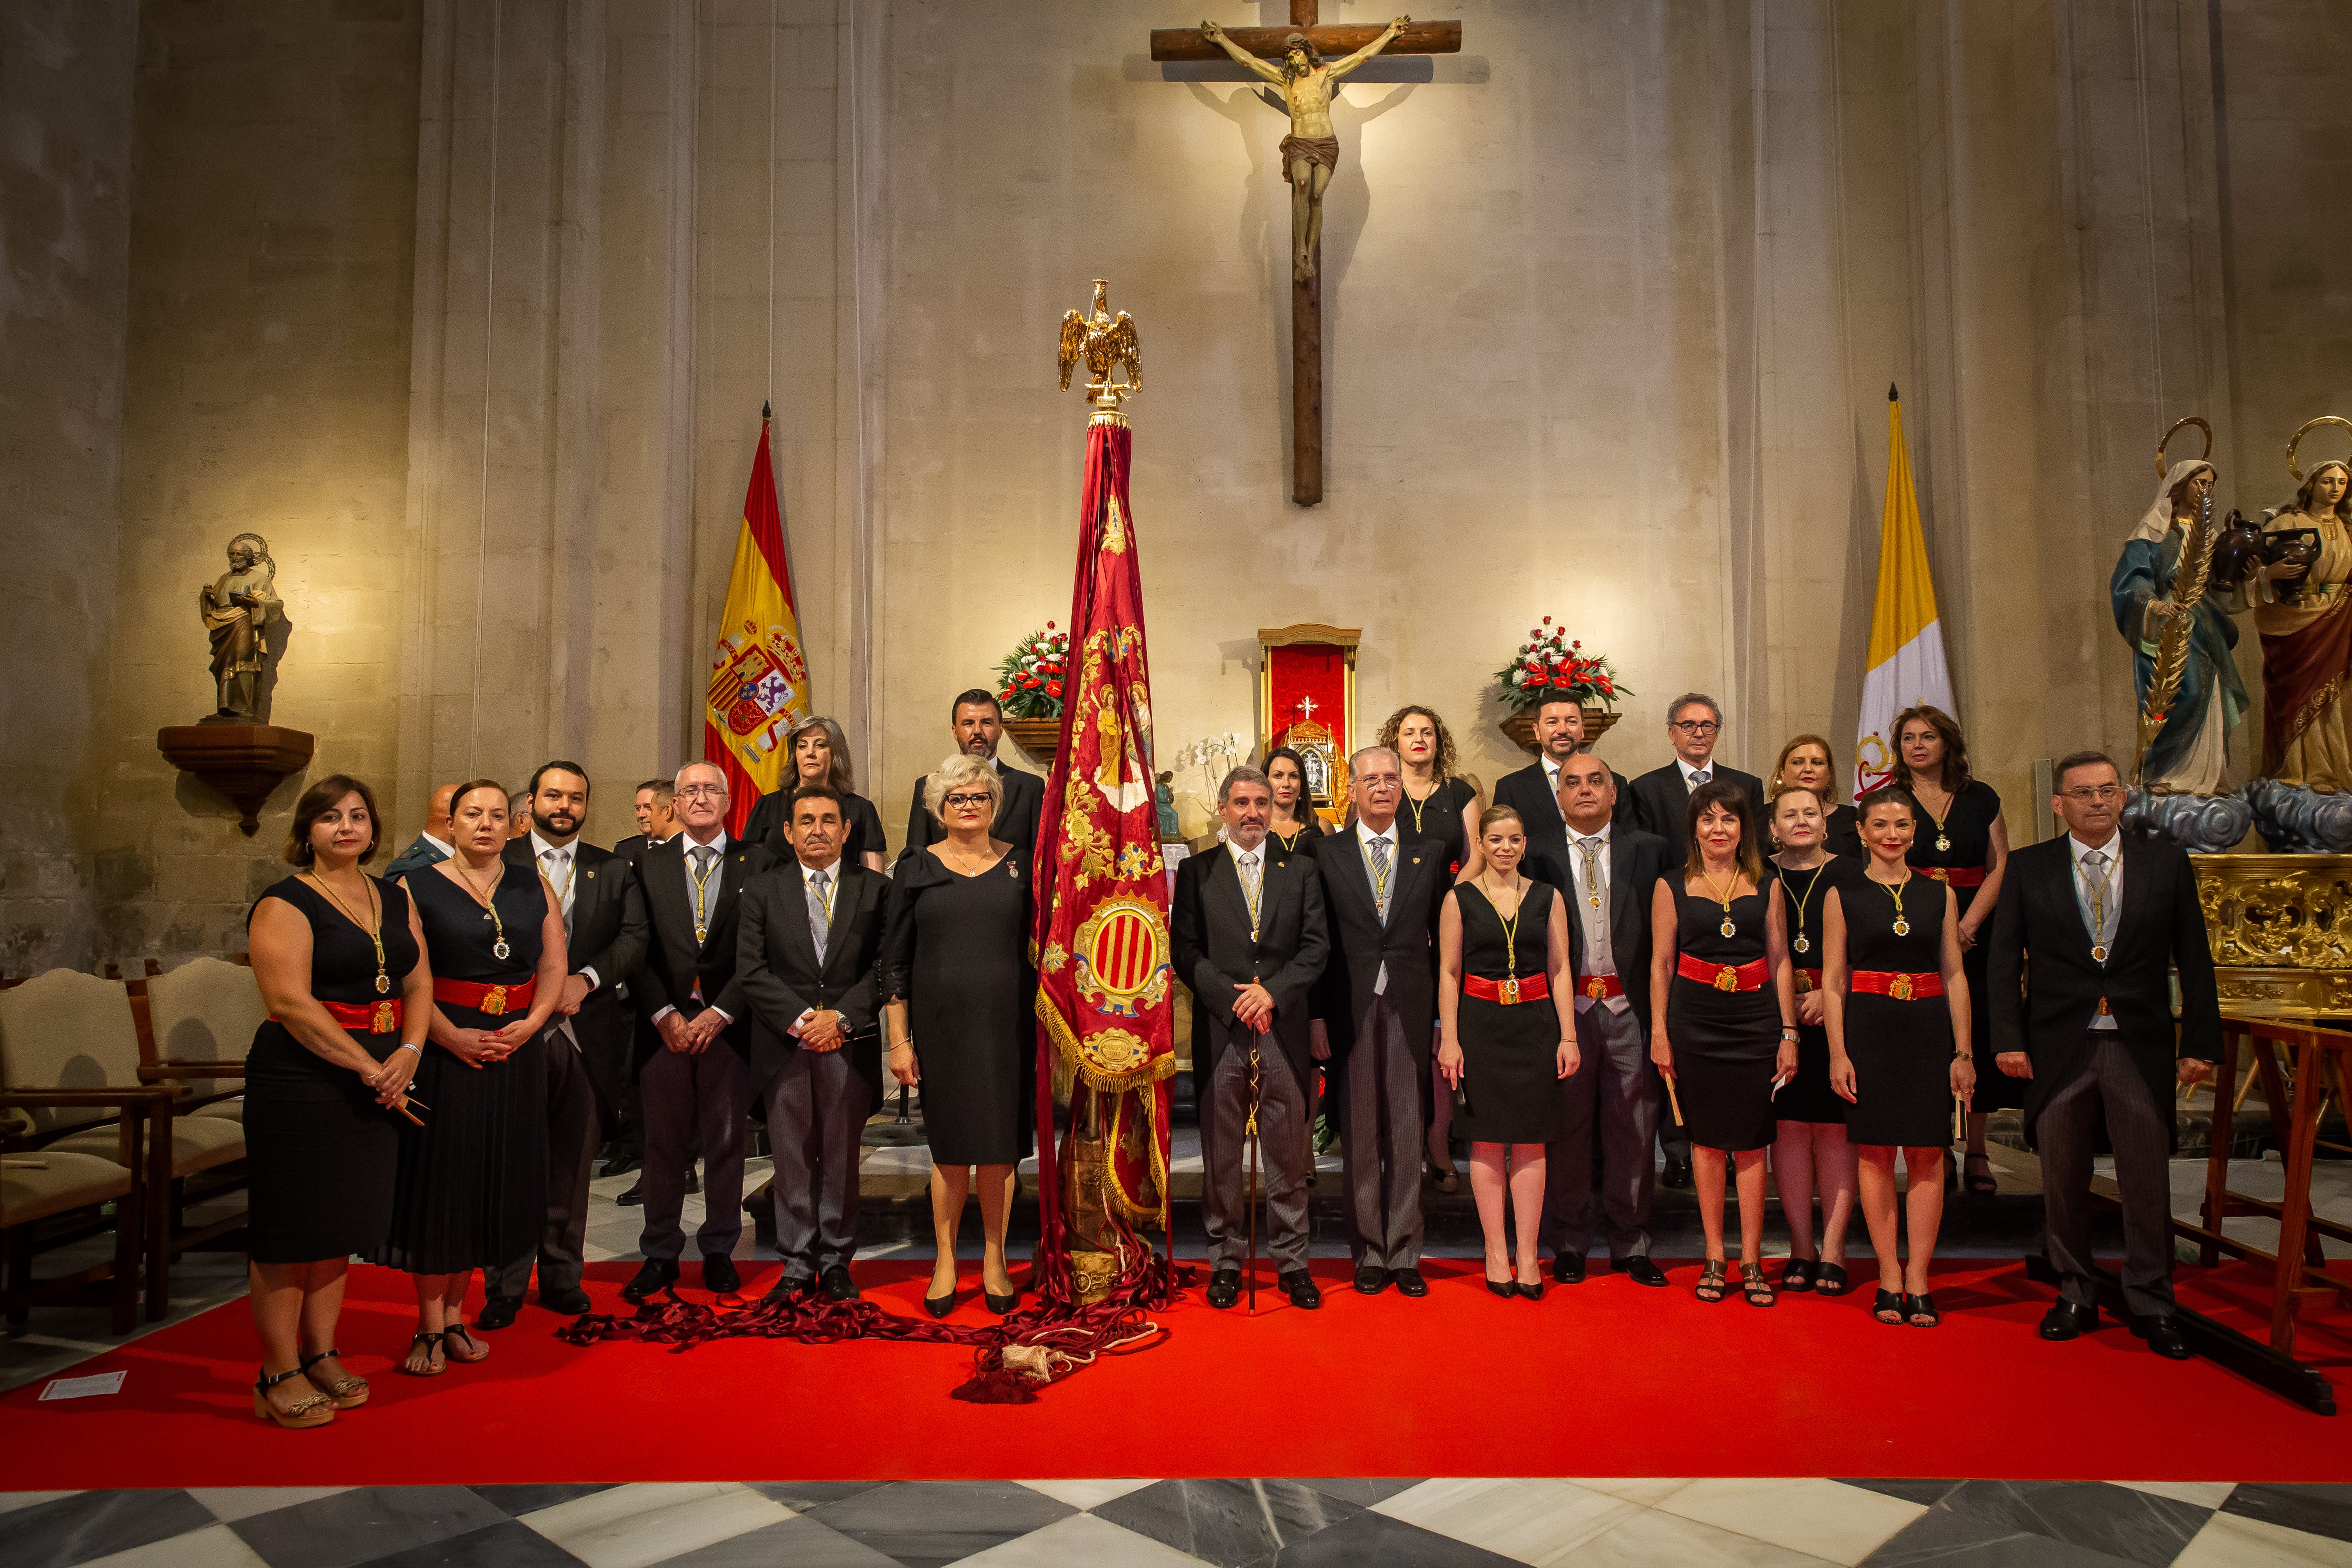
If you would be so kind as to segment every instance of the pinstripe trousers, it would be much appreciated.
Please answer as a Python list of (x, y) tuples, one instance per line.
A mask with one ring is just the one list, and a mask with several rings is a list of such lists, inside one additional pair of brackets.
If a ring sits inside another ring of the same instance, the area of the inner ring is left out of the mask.
[(2116, 1180), (2122, 1197), (2126, 1247), (2122, 1276), (2127, 1306), (2137, 1316), (2168, 1315), (2173, 1312), (2169, 1106), (2159, 1104), (2122, 1044), (2119, 1031), (2095, 1031), (2089, 1059), (2053, 1091), (2037, 1119), (2035, 1132), (2042, 1170), (2048, 1258), (2061, 1278), (2061, 1298), (2080, 1306), (2096, 1305), (2091, 1244), (2092, 1203), (2090, 1186), (2095, 1131), (2103, 1116), (2115, 1158)]

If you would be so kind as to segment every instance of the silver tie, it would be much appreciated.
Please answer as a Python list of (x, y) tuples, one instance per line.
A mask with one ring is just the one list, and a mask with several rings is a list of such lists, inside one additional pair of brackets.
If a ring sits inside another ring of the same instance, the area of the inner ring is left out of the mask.
[(1381, 921), (1385, 923), (1390, 905), (1390, 845), (1385, 837), (1374, 837), (1369, 842), (1373, 859), (1374, 881), (1377, 912)]
[(818, 871), (814, 873), (807, 890), (809, 925), (814, 947), (820, 965), (824, 962), (829, 933), (829, 912), (826, 895), (831, 871)]
[(1256, 852), (1245, 852), (1238, 858), (1238, 866), (1251, 922), (1253, 941), (1258, 934), (1262, 890), (1262, 875)]
[(2092, 850), (2083, 856), (2086, 900), (2090, 906), (2093, 942), (2104, 949), (2111, 944), (2114, 929), (2118, 922), (2107, 895), (2109, 889), (2105, 870), (2109, 857), (2103, 851)]
[(1711, 769), (1696, 771), (1689, 777), (1687, 788), (1692, 791), (1711, 782)]

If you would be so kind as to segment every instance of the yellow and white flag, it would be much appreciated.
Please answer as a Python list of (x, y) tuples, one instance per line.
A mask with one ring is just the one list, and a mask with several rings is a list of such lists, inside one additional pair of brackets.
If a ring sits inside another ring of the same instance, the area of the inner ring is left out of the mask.
[(1951, 713), (1954, 703), (1925, 541), (1897, 399), (1890, 387), (1890, 458), (1872, 625), (1860, 709), (1855, 765), (1856, 796), (1887, 781), (1896, 759), (1891, 731), (1895, 715), (1915, 704), (1928, 703)]

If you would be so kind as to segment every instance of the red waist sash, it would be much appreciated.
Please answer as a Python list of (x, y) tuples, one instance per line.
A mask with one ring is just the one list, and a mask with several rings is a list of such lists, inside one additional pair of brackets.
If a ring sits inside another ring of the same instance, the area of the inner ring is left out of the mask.
[(1685, 952), (1678, 957), (1678, 973), (1683, 977), (1723, 992), (1743, 992), (1759, 990), (1765, 983), (1769, 973), (1767, 960), (1760, 958), (1738, 966), (1702, 960)]
[(1597, 1001), (1602, 1001), (1624, 995), (1624, 990), (1620, 976), (1612, 975), (1588, 975), (1578, 979), (1577, 991), (1579, 995)]
[[(370, 1004), (344, 1004), (322, 1001), (320, 1005), (338, 1026), (348, 1031), (357, 1031), (376, 1036), (400, 1032), (404, 1017), (403, 1003), (398, 999), (384, 999)], [(279, 1021), (273, 1015), (270, 1021)]]
[(1956, 888), (1972, 888), (1981, 886), (1986, 879), (1986, 870), (1982, 868), (1920, 868), (1919, 874)]
[(1898, 1001), (1938, 998), (1945, 994), (1939, 973), (1910, 973), (1857, 971), (1851, 973), (1851, 989), (1856, 993), (1885, 995)]
[(513, 985), (478, 984), (436, 977), (434, 984), (435, 1001), (467, 1007), (492, 1016), (528, 1012), (535, 994), (535, 977)]
[(1549, 994), (1548, 975), (1537, 975), (1497, 982), (1473, 975), (1464, 975), (1462, 984), (1465, 994), (1476, 998), (1508, 1005), (1548, 998)]

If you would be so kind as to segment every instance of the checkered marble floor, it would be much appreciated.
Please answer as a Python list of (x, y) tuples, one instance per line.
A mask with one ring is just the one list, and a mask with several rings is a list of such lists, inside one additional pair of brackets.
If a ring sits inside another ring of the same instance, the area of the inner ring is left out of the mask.
[(2352, 1486), (1794, 1479), (1404, 1479), (798, 1482), (794, 1483), (173, 1490), (0, 1494), (0, 1561), (12, 1568), (635, 1568), (656, 1563), (695, 1568), (926, 1568), (945, 1563), (1150, 1568), (1196, 1563), (1299, 1565), (1662, 1564), (1768, 1568), (1823, 1563), (1984, 1568), (2047, 1563), (2070, 1568), (2268, 1568), (2352, 1563)]

